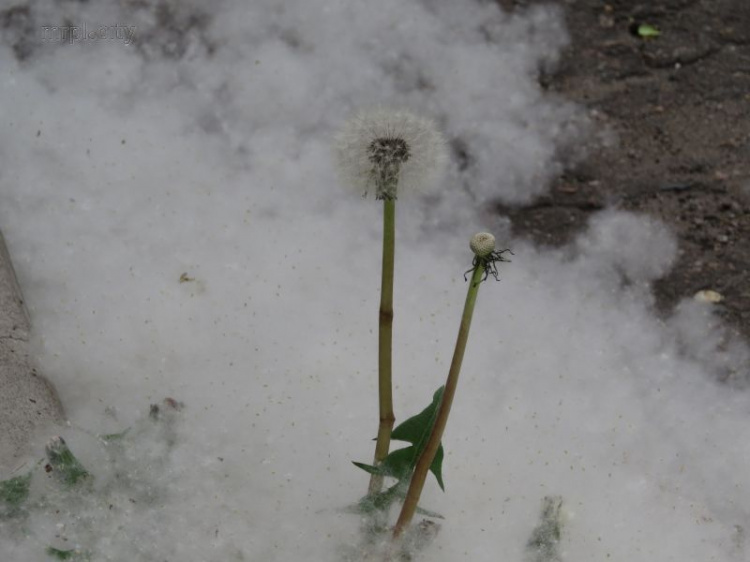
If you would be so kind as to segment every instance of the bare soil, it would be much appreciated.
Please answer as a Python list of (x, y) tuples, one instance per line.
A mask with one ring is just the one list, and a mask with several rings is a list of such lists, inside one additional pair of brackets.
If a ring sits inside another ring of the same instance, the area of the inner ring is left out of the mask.
[[(750, 3), (746, 0), (669, 0), (653, 2), (582, 0), (556, 2), (563, 7), (572, 41), (556, 71), (540, 78), (544, 88), (587, 106), (600, 124), (615, 132), (617, 140), (613, 145), (595, 147), (585, 161), (557, 177), (550, 195), (528, 207), (502, 210), (511, 217), (514, 233), (551, 246), (562, 245), (584, 227), (591, 212), (610, 207), (647, 213), (664, 221), (679, 238), (680, 258), (671, 273), (654, 286), (660, 308), (666, 312), (681, 298), (693, 296), (698, 290), (713, 289), (725, 298), (716, 309), (733, 329), (750, 341), (750, 88)], [(519, 10), (535, 2), (498, 0), (505, 10)], [(657, 37), (643, 38), (637, 31), (642, 23), (659, 29)]]

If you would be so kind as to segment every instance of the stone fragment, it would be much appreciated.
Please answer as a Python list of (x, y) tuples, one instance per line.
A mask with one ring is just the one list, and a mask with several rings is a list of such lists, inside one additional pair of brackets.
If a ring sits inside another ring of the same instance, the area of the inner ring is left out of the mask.
[(61, 421), (63, 417), (62, 407), (52, 385), (38, 373), (29, 355), (29, 344), (30, 322), (3, 237), (0, 232), (0, 480), (7, 478), (27, 451), (30, 440), (37, 431), (49, 424)]

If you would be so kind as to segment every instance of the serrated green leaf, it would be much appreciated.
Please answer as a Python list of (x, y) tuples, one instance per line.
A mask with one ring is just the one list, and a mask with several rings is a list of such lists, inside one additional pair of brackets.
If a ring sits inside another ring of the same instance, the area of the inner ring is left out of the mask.
[(131, 428), (128, 428), (123, 431), (117, 433), (100, 435), (99, 436), (100, 439), (106, 442), (118, 441), (125, 437), (129, 433)]
[[(427, 442), (433, 427), (445, 388), (441, 386), (434, 394), (431, 404), (418, 414), (408, 419), (398, 426), (392, 433), (392, 439), (411, 443), (411, 446), (392, 451), (379, 466), (375, 466), (352, 461), (354, 465), (370, 474), (392, 477), (401, 482), (408, 481)], [(441, 489), (445, 490), (442, 474), (442, 462), (445, 454), (441, 443), (429, 470), (433, 473)]]
[(50, 466), (57, 474), (64, 484), (71, 487), (83, 482), (90, 480), (91, 475), (78, 460), (61, 437), (56, 437), (49, 442), (46, 448), (46, 453)]
[(373, 502), (374, 505), (377, 509), (382, 510), (387, 509), (395, 501), (405, 496), (405, 490), (403, 485), (399, 482), (386, 490), (375, 495)]
[(48, 555), (60, 560), (65, 560), (85, 562), (90, 560), (90, 556), (88, 553), (73, 549), (67, 550), (62, 550), (51, 547), (47, 547), (46, 552)]
[(359, 468), (371, 474), (379, 475), (383, 474), (382, 466), (378, 467), (354, 461), (351, 462)]
[(444, 450), (442, 444), (440, 444), (434, 458), (429, 470), (433, 473), (440, 487), (443, 492), (445, 491), (444, 483), (442, 477), (442, 464), (444, 456)]
[[(392, 477), (400, 481), (409, 478), (417, 462), (416, 447), (410, 446), (405, 448), (399, 449), (391, 452), (381, 464), (377, 466), (370, 465), (354, 461), (351, 462), (359, 468), (370, 474)], [(440, 456), (439, 460), (437, 454), (435, 460), (439, 463), (442, 459), (442, 454), (439, 450)], [(438, 480), (440, 483), (439, 472), (440, 468), (438, 464), (437, 471)]]
[(0, 482), (0, 507), (4, 504), (5, 509), (0, 509), (0, 515), (6, 514), (11, 515), (16, 512), (27, 499), (29, 495), (32, 474), (30, 471), (28, 474), (16, 477), (6, 480)]
[(67, 560), (72, 559), (73, 555), (75, 554), (75, 550), (62, 550), (51, 547), (49, 547), (45, 550), (47, 554), (59, 560)]
[[(415, 446), (404, 448), (391, 452), (380, 466), (381, 471), (377, 473), (393, 477), (399, 480), (408, 479), (415, 467), (418, 460), (417, 450)], [(434, 474), (441, 490), (445, 490), (442, 478), (442, 463), (444, 456), (444, 449), (440, 444), (429, 470)]]
[(373, 495), (364, 496), (358, 503), (355, 509), (360, 513), (367, 514), (387, 509), (396, 500), (405, 496), (405, 488), (402, 482), (398, 482), (393, 486), (385, 490)]
[[(387, 509), (392, 503), (405, 497), (407, 488), (403, 482), (399, 482), (392, 487), (373, 496), (365, 496), (356, 504), (347, 506), (340, 511), (347, 513), (366, 514), (370, 514), (376, 511), (381, 511)], [(442, 515), (436, 512), (419, 507), (416, 508), (417, 513), (434, 518), (445, 519)]]
[(533, 530), (526, 546), (530, 562), (552, 562), (560, 560), (558, 549), (559, 543), (562, 537), (563, 519), (562, 512), (563, 498), (559, 496), (545, 496), (543, 500), (539, 524)]
[[(420, 413), (408, 419), (398, 426), (392, 433), (392, 439), (408, 442), (414, 446), (392, 452), (385, 460), (383, 464), (388, 465), (390, 460), (391, 472), (399, 478), (409, 476), (413, 470), (420, 455), (425, 447), (434, 423), (443, 395), (444, 389), (442, 385), (434, 394), (431, 404)], [(445, 454), (441, 443), (430, 467), (441, 489), (445, 490), (442, 474), (442, 463)], [(406, 470), (403, 465), (403, 461), (408, 458), (411, 464)], [(392, 456), (397, 457), (391, 461)]]
[(417, 460), (416, 453), (416, 448), (413, 446), (394, 451), (389, 454), (380, 466), (384, 475), (393, 477), (400, 481), (409, 478), (413, 470)]
[(444, 387), (442, 386), (434, 393), (432, 403), (420, 413), (408, 419), (395, 428), (391, 435), (391, 439), (408, 442), (414, 445), (417, 445), (426, 440), (432, 427), (443, 395)]

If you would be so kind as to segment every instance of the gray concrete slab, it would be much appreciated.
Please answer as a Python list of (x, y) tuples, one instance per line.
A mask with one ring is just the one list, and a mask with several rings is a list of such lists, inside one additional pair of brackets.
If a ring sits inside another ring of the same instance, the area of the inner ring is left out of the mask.
[(8, 477), (26, 451), (31, 438), (45, 426), (63, 419), (62, 407), (52, 385), (38, 373), (29, 354), (30, 321), (2, 233), (0, 233), (0, 479)]

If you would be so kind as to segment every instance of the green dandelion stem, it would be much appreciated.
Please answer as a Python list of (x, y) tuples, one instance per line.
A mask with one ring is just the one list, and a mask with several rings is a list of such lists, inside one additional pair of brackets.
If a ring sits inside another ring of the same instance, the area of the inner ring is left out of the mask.
[[(379, 423), (374, 460), (375, 466), (379, 465), (388, 455), (389, 451), (391, 434), (395, 420), (393, 408), (392, 383), (392, 345), (393, 311), (394, 258), (395, 250), (395, 199), (384, 199), (384, 210), (383, 248), (382, 269), (381, 296), (379, 319), (379, 333), (378, 366), (379, 380), (378, 384), (379, 402)], [(371, 495), (378, 493), (381, 489), (383, 484), (383, 475), (372, 474), (367, 493)]]
[(417, 509), (418, 502), (429, 470), (440, 445), (455, 394), (470, 329), (474, 309), (482, 276), (485, 268), (485, 262), (481, 260), (476, 260), (466, 299), (455, 348), (441, 403), (431, 432), (426, 445), (416, 464), (393, 535), (394, 540), (399, 538), (402, 533), (409, 525)]

